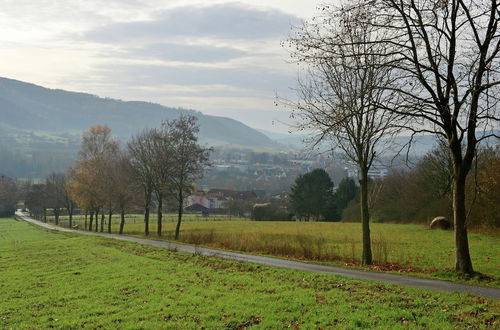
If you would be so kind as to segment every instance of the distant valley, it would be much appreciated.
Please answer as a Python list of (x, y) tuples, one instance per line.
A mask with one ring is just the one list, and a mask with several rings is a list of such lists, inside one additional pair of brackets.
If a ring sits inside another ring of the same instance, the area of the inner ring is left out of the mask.
[(39, 177), (45, 175), (49, 169), (56, 171), (65, 171), (75, 159), (80, 145), (80, 133), (93, 125), (104, 124), (112, 128), (113, 133), (122, 143), (142, 129), (160, 126), (163, 120), (176, 118), (181, 114), (192, 114), (198, 118), (200, 126), (199, 138), (201, 143), (217, 147), (239, 148), (263, 151), (277, 151), (283, 147), (264, 134), (236, 120), (229, 118), (206, 115), (198, 111), (163, 106), (158, 104), (136, 101), (124, 101), (96, 96), (89, 94), (50, 89), (33, 84), (0, 77), (0, 172), (16, 177)]
[[(236, 120), (229, 118), (206, 115), (198, 111), (163, 106), (158, 104), (136, 101), (124, 101), (96, 96), (89, 94), (50, 89), (24, 82), (0, 77), (0, 172), (15, 177), (43, 177), (49, 171), (65, 171), (75, 159), (80, 145), (80, 133), (93, 125), (104, 124), (112, 128), (113, 133), (122, 143), (142, 129), (161, 126), (162, 120), (177, 118), (180, 114), (193, 114), (198, 118), (200, 126), (200, 142), (207, 145), (229, 149), (245, 149), (256, 152), (299, 151), (304, 148), (307, 135), (278, 133), (254, 129)], [(435, 145), (435, 138), (431, 136), (420, 136), (413, 145), (411, 153), (415, 156), (423, 155)], [(402, 145), (408, 142), (408, 137), (401, 136), (396, 139), (397, 144)]]

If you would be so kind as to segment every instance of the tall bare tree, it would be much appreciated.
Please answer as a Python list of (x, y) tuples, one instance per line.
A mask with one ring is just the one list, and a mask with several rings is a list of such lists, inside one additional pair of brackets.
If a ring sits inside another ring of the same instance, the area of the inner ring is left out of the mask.
[(299, 77), (297, 91), (298, 100), (281, 100), (292, 110), (299, 129), (316, 134), (311, 141), (314, 145), (326, 142), (332, 143), (332, 149), (340, 148), (359, 168), (359, 181), (361, 188), (361, 210), (363, 245), (362, 264), (372, 264), (368, 198), (368, 172), (377, 156), (386, 150), (392, 138), (399, 130), (399, 122), (402, 117), (387, 109), (395, 100), (396, 94), (385, 88), (393, 84), (394, 76), (391, 68), (384, 65), (386, 50), (376, 42), (382, 38), (370, 24), (360, 22), (358, 18), (372, 15), (373, 11), (360, 7), (347, 11), (342, 7), (325, 7), (321, 15), (306, 23), (289, 38), (292, 58), (298, 62), (306, 64), (305, 74)]
[[(103, 195), (102, 196), (107, 212), (108, 219), (107, 224), (107, 232), (111, 234), (112, 224), (112, 218), (115, 211), (119, 210), (119, 206), (116, 199), (123, 193), (118, 190), (122, 188), (120, 180), (124, 179), (119, 171), (120, 164), (122, 160), (122, 156), (118, 150), (117, 152), (109, 157), (103, 165), (102, 171), (103, 175), (102, 182), (101, 181)], [(101, 232), (104, 232), (104, 212), (102, 212), (101, 219)], [(124, 181), (128, 183), (128, 180)]]
[(162, 236), (162, 215), (163, 203), (170, 189), (171, 177), (173, 174), (174, 163), (173, 165), (173, 151), (174, 142), (169, 130), (162, 126), (162, 129), (155, 129), (151, 130), (151, 137), (152, 139), (151, 144), (155, 157), (151, 161), (155, 179), (154, 182), (154, 193), (156, 198), (157, 208), (157, 235)]
[[(113, 167), (114, 169), (113, 178), (115, 189), (114, 198), (117, 210), (120, 212), (120, 220), (119, 233), (123, 234), (125, 222), (125, 215), (137, 198), (136, 195), (141, 192), (137, 190), (137, 183), (134, 179), (134, 174), (128, 154), (122, 152), (116, 160)], [(110, 227), (108, 227), (108, 231), (110, 231)]]
[(500, 138), (494, 130), (499, 128), (500, 114), (499, 108), (500, 82), (500, 34), (498, 30), (500, 18), (500, 2), (496, 0), (376, 0), (359, 3), (377, 14), (358, 18), (359, 24), (369, 24), (385, 37), (375, 42), (387, 50), (383, 55), (391, 58), (387, 63), (395, 72), (396, 80), (392, 87), (401, 97), (393, 111), (413, 119), (404, 127), (415, 133), (428, 133), (445, 138), (451, 154), (453, 169), (452, 199), (455, 234), (456, 271), (466, 273), (474, 273), (470, 256), (467, 231), (467, 212), (465, 194), (466, 179), (472, 167), (478, 144), (483, 140), (491, 137)]
[(154, 152), (153, 143), (155, 134), (153, 130), (145, 130), (131, 139), (128, 144), (128, 152), (130, 156), (130, 163), (133, 169), (135, 178), (142, 188), (143, 192), (144, 212), (144, 221), (145, 227), (144, 231), (145, 235), (149, 235), (149, 223), (150, 209), (155, 186), (155, 175), (154, 160), (156, 156)]
[(198, 137), (199, 127), (197, 122), (197, 118), (191, 115), (182, 115), (177, 119), (163, 122), (162, 129), (171, 142), (170, 147), (171, 152), (170, 156), (172, 167), (169, 177), (171, 193), (171, 196), (177, 201), (178, 217), (175, 234), (175, 239), (179, 239), (180, 229), (182, 219), (184, 203), (184, 199), (192, 192), (195, 181), (203, 176), (204, 171), (210, 165), (209, 157), (211, 149), (202, 147), (198, 143)]

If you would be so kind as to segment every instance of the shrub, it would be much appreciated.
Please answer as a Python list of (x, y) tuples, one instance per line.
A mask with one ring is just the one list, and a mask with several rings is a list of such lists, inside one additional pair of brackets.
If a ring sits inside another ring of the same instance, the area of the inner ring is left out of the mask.
[(264, 204), (255, 204), (252, 213), (252, 219), (258, 221), (288, 221), (292, 220), (292, 216), (286, 209), (272, 203), (268, 203)]

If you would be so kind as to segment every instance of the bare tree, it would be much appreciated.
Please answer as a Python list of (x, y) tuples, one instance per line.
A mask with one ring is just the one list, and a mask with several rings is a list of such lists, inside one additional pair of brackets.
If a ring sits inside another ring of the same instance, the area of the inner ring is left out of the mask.
[(46, 184), (33, 184), (26, 193), (25, 204), (29, 211), (31, 216), (34, 216), (35, 218), (46, 222), (46, 214), (47, 204)]
[(63, 186), (64, 184), (63, 191), (63, 201), (64, 207), (65, 207), (68, 214), (69, 220), (69, 227), (72, 228), (73, 226), (73, 215), (75, 207), (77, 206), (75, 202), (71, 197), (69, 189), (68, 181), (68, 177), (66, 173), (63, 179)]
[(65, 190), (65, 175), (62, 173), (58, 173), (52, 172), (46, 179), (46, 191), (48, 202), (48, 207), (52, 208), (56, 225), (59, 225), (59, 220), (61, 212), (64, 208), (66, 195)]
[(202, 148), (197, 143), (198, 125), (194, 116), (182, 116), (177, 119), (163, 122), (161, 129), (151, 129), (144, 131), (132, 139), (129, 143), (129, 152), (131, 156), (131, 163), (137, 178), (143, 188), (145, 208), (145, 234), (149, 235), (149, 216), (151, 203), (154, 195), (157, 205), (158, 216), (157, 233), (159, 237), (162, 233), (162, 217), (163, 201), (169, 197), (173, 197), (178, 203), (178, 220), (175, 237), (178, 239), (183, 210), (183, 200), (190, 192), (194, 181), (202, 175), (204, 169), (208, 163), (208, 155), (209, 149)]
[(363, 242), (362, 264), (372, 264), (371, 240), (370, 236), (368, 194), (368, 172), (377, 156), (387, 149), (392, 137), (399, 131), (399, 122), (402, 117), (387, 109), (395, 100), (396, 94), (386, 88), (392, 85), (394, 78), (392, 69), (384, 64), (385, 48), (376, 43), (381, 37), (370, 24), (359, 22), (358, 17), (364, 17), (374, 14), (367, 8), (358, 8), (347, 11), (343, 8), (325, 7), (323, 14), (306, 23), (288, 39), (292, 48), (292, 58), (298, 62), (307, 64), (305, 75), (299, 77), (297, 91), (298, 101), (280, 100), (293, 110), (292, 117), (298, 120), (297, 127), (303, 131), (317, 133), (311, 141), (314, 146), (324, 142), (332, 142), (332, 150), (339, 148), (359, 167), (359, 181), (361, 188), (361, 211)]
[(189, 115), (183, 115), (177, 119), (163, 122), (162, 127), (165, 135), (169, 137), (171, 152), (169, 157), (172, 168), (169, 176), (171, 195), (177, 202), (178, 218), (175, 234), (175, 239), (179, 239), (180, 228), (183, 214), (184, 200), (192, 191), (195, 181), (203, 176), (204, 171), (209, 165), (209, 155), (212, 150), (203, 147), (198, 144), (198, 136), (199, 128), (196, 117)]
[[(123, 234), (124, 224), (125, 226), (125, 215), (127, 210), (129, 209), (136, 199), (135, 197), (137, 193), (137, 185), (134, 179), (134, 174), (128, 154), (122, 152), (116, 160), (113, 167), (114, 169), (113, 176), (114, 174), (113, 182), (114, 180), (115, 191), (114, 198), (117, 209), (120, 213), (120, 221), (119, 234)], [(107, 231), (110, 231), (109, 227)]]
[(415, 133), (428, 133), (445, 138), (451, 155), (453, 168), (453, 178), (452, 199), (455, 234), (456, 270), (465, 273), (474, 273), (470, 256), (467, 232), (467, 212), (465, 198), (466, 179), (472, 167), (479, 142), (490, 137), (500, 138), (494, 130), (498, 128), (500, 117), (499, 111), (500, 79), (500, 35), (498, 28), (500, 17), (500, 2), (496, 0), (449, 0), (445, 1), (427, 0), (374, 0), (359, 5), (372, 9), (377, 15), (357, 18), (363, 24), (369, 24), (385, 37), (375, 42), (387, 50), (383, 55), (391, 58), (387, 63), (395, 72), (397, 79), (391, 88), (401, 96), (393, 112), (412, 118), (406, 128)]
[(155, 159), (154, 149), (152, 143), (154, 139), (154, 131), (150, 130), (145, 130), (131, 139), (128, 144), (128, 152), (130, 156), (130, 163), (134, 171), (135, 178), (142, 188), (144, 197), (144, 217), (145, 229), (144, 231), (145, 235), (149, 235), (149, 219), (151, 203), (155, 186), (155, 173), (153, 164), (153, 160)]
[[(102, 182), (103, 188), (102, 190), (103, 194), (102, 198), (103, 198), (107, 211), (108, 220), (107, 223), (107, 232), (111, 234), (112, 224), (112, 218), (115, 211), (119, 209), (117, 202), (117, 197), (123, 193), (118, 190), (122, 188), (120, 184), (120, 180), (122, 180), (121, 174), (118, 168), (122, 157), (119, 151), (112, 155), (107, 159), (102, 172), (103, 174)], [(102, 212), (101, 221), (101, 232), (105, 231), (104, 230), (104, 212)]]
[(157, 232), (158, 236), (162, 236), (162, 215), (163, 203), (170, 189), (171, 177), (173, 174), (173, 151), (174, 142), (169, 130), (162, 126), (162, 129), (155, 129), (151, 130), (151, 146), (153, 149), (154, 156), (151, 160), (151, 164), (154, 174), (155, 179), (153, 184), (154, 186), (154, 192), (157, 204)]

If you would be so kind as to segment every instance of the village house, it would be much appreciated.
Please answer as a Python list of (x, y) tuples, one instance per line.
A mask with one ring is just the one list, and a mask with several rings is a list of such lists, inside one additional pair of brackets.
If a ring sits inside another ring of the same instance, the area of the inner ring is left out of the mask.
[(257, 195), (251, 191), (238, 191), (223, 189), (212, 189), (207, 192), (200, 191), (195, 194), (189, 196), (185, 199), (184, 206), (186, 211), (209, 213), (221, 213), (225, 208), (225, 203), (232, 200), (249, 201), (256, 199)]

